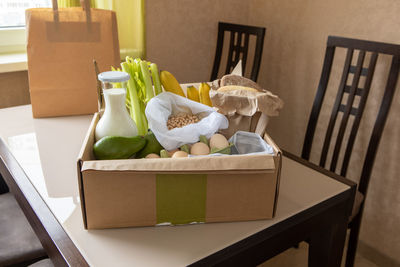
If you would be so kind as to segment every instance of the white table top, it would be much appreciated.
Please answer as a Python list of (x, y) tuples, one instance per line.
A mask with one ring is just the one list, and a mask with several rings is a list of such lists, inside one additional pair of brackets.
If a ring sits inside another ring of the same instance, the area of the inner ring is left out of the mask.
[(4, 109), (0, 109), (0, 136), (6, 143), (34, 186), (64, 229), (86, 260), (91, 266), (181, 266), (190, 264), (281, 221), (308, 208), (348, 189), (346, 185), (308, 168), (290, 159), (283, 157), (281, 181), (277, 212), (274, 219), (257, 221), (226, 223), (215, 223), (179, 226), (167, 226), (96, 230), (84, 230), (79, 198), (76, 168), (76, 161), (82, 142), (90, 123), (92, 116), (79, 116), (36, 119), (32, 119), (31, 105)]

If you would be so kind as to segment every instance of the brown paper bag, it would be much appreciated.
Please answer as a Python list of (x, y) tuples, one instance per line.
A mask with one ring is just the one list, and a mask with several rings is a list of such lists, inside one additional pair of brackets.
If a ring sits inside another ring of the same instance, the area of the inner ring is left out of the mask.
[(230, 137), (237, 131), (248, 131), (258, 133), (261, 137), (265, 133), (269, 117), (270, 116), (278, 116), (280, 110), (283, 106), (283, 102), (279, 97), (264, 89), (263, 89), (256, 93), (249, 91), (242, 91), (242, 90), (227, 92), (219, 92), (216, 90), (211, 90), (210, 95), (213, 105), (217, 110), (228, 118), (229, 122), (229, 128), (221, 131), (225, 136)]
[(56, 0), (53, 0), (53, 8), (35, 8), (26, 10), (27, 32), (27, 48), (28, 64), (29, 86), (33, 113), (33, 117), (44, 117), (85, 114), (92, 114), (98, 110), (97, 80), (93, 68), (93, 61), (95, 58), (101, 71), (110, 70), (111, 66), (118, 67), (120, 60), (116, 16), (114, 11), (87, 8), (90, 0), (81, 1), (82, 6), (86, 6), (85, 10), (80, 7), (58, 9)]

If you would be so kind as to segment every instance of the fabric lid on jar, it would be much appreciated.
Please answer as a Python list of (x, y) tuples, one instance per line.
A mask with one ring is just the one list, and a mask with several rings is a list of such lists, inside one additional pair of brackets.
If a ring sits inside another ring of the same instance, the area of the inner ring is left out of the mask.
[(98, 75), (98, 79), (103, 82), (124, 82), (129, 80), (130, 79), (130, 75), (128, 73), (119, 71), (106, 71), (108, 72), (103, 72)]

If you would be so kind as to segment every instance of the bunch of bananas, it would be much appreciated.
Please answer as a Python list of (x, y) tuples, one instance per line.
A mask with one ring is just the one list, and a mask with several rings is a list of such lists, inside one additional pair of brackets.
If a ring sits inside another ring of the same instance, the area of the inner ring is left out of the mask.
[[(210, 87), (207, 83), (201, 83), (198, 91), (194, 86), (189, 86), (187, 89), (187, 98), (189, 99), (212, 107), (212, 103), (209, 95)], [(185, 95), (179, 83), (176, 79), (170, 72), (166, 71), (161, 71), (160, 78), (162, 84), (166, 92), (167, 91), (185, 97)]]

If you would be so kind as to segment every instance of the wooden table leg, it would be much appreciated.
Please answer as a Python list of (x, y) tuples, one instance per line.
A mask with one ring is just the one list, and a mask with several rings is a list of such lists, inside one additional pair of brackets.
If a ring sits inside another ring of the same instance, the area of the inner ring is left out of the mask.
[(338, 206), (322, 220), (318, 230), (311, 237), (309, 241), (309, 267), (336, 266), (340, 267), (346, 237), (347, 225), (347, 218), (345, 210), (347, 209), (349, 203), (343, 203), (342, 205)]

